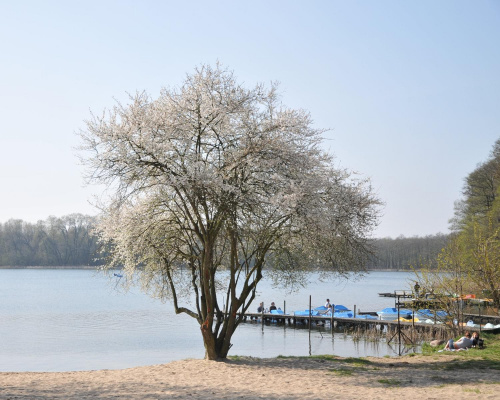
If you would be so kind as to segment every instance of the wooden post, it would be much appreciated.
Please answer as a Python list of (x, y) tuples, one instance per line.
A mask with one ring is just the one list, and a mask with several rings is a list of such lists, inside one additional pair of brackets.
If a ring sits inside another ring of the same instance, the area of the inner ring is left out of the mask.
[(356, 318), (356, 305), (354, 305), (354, 313), (353, 317)]
[(401, 344), (401, 329), (400, 312), (400, 300), (398, 295), (397, 299), (397, 303), (398, 319), (397, 330), (398, 328), (398, 336), (399, 344)]
[(283, 312), (285, 316), (286, 314), (286, 300), (284, 300), (284, 305)]
[(332, 338), (334, 334), (334, 304), (331, 304), (331, 326)]
[(311, 296), (310, 294), (309, 303), (309, 327), (308, 331), (309, 343), (309, 356), (311, 356), (311, 324), (312, 314), (311, 305), (312, 303)]
[(466, 324), (465, 317), (465, 309), (466, 303), (465, 305), (465, 300), (461, 300), (461, 307), (462, 325), (464, 331), (465, 329)]
[(311, 328), (312, 312), (311, 307), (312, 301), (312, 297), (310, 294), (309, 303), (309, 325), (308, 323), (309, 327), (309, 333), (310, 335)]
[(478, 309), (479, 323), (479, 331), (481, 334), (481, 325), (482, 321), (481, 314), (481, 304), (479, 301), (478, 305)]
[(458, 301), (458, 316), (459, 330), (460, 334), (463, 332), (464, 328), (464, 324), (463, 305), (462, 294), (460, 294), (460, 297)]
[(264, 328), (264, 304), (262, 301), (262, 306), (261, 317), (262, 331)]

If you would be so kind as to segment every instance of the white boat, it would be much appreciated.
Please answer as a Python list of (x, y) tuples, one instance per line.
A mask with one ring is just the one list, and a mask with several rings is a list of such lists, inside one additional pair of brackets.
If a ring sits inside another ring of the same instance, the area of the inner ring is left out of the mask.
[[(384, 308), (383, 310), (377, 312), (377, 314), (381, 320), (391, 321), (399, 319), (398, 318), (398, 309), (389, 307), (388, 308)], [(408, 310), (403, 309), (399, 309), (399, 317), (404, 318), (411, 318), (412, 314), (412, 312)]]

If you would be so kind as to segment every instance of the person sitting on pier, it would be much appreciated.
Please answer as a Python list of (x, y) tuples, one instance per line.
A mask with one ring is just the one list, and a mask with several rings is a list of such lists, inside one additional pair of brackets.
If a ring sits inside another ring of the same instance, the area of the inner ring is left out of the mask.
[(269, 308), (269, 312), (270, 312), (277, 309), (277, 307), (276, 307), (274, 302), (271, 302), (271, 306)]
[(325, 307), (328, 309), (332, 307), (329, 299), (327, 298), (326, 300)]
[(473, 343), (470, 332), (466, 331), (464, 336), (457, 341), (454, 342), (451, 338), (447, 343), (444, 349), (447, 350), (457, 350), (464, 349), (472, 347)]
[(260, 313), (262, 313), (264, 310), (264, 304), (262, 301), (257, 309), (257, 312)]

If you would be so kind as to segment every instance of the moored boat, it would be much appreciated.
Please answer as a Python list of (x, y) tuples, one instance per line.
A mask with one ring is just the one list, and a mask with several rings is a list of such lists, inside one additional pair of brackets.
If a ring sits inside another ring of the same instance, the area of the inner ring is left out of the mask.
[(492, 333), (496, 334), (500, 333), (500, 324), (494, 325), (491, 323), (487, 323), (482, 327), (482, 331), (488, 333)]
[(435, 319), (439, 321), (444, 321), (448, 317), (448, 313), (442, 310), (435, 310), (425, 309), (421, 309), (416, 312), (416, 316), (420, 318), (421, 319), (430, 319), (434, 320)]
[(410, 318), (406, 318), (400, 317), (399, 320), (401, 322), (405, 322), (409, 323), (414, 322), (420, 322), (419, 318), (416, 317), (415, 316), (413, 320), (410, 315)]
[[(351, 311), (350, 309), (341, 304), (335, 304), (333, 305), (334, 309), (334, 312), (346, 312)], [(318, 306), (320, 307), (316, 307), (314, 310), (318, 311), (321, 313), (326, 313), (331, 312), (331, 309), (324, 306)]]
[(353, 318), (353, 313), (350, 311), (343, 311), (341, 312), (334, 312), (334, 317), (337, 318)]
[(294, 316), (300, 316), (309, 317), (310, 315), (313, 316), (317, 316), (322, 315), (319, 311), (315, 310), (298, 310), (300, 311), (295, 311), (293, 312)]
[(400, 309), (398, 315), (398, 309), (393, 307), (387, 307), (382, 310), (377, 312), (377, 314), (381, 320), (391, 321), (399, 319), (398, 318), (398, 316), (404, 318), (411, 318), (412, 312), (412, 311), (404, 309)]
[(360, 314), (356, 315), (356, 318), (360, 319), (371, 320), (378, 320), (377, 316), (366, 314), (358, 315)]

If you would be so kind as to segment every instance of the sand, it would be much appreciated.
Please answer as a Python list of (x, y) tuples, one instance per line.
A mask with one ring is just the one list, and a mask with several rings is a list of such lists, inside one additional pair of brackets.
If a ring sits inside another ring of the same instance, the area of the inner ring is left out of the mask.
[(244, 357), (224, 362), (197, 360), (187, 360), (172, 362), (167, 364), (119, 370), (109, 370), (51, 373), (0, 373), (0, 399), (252, 399), (385, 399), (389, 398), (430, 399), (500, 399), (500, 371), (486, 368), (473, 370), (460, 367), (464, 361), (453, 356), (441, 357), (417, 356), (397, 358), (365, 358), (360, 363), (357, 359), (343, 358), (328, 359), (298, 358), (256, 359)]

